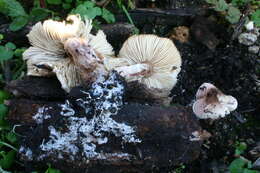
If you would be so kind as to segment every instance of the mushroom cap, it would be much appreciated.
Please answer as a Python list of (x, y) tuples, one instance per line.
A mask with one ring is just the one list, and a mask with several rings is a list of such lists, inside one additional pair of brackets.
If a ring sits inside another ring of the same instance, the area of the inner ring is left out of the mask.
[[(147, 64), (151, 67), (148, 75), (137, 75), (133, 78), (130, 74), (128, 78), (126, 75), (126, 81), (132, 81), (136, 80), (150, 88), (171, 90), (177, 81), (177, 76), (181, 69), (181, 57), (177, 49), (174, 44), (170, 39), (166, 38), (162, 38), (155, 35), (145, 34), (141, 35), (136, 35), (132, 36), (125, 41), (119, 53), (118, 58), (111, 58), (104, 61), (105, 66), (110, 70), (118, 67), (122, 70), (124, 66), (130, 66), (138, 64)], [(143, 68), (145, 66), (139, 66)]]
[[(82, 78), (78, 77), (79, 72), (77, 72), (77, 68), (71, 66), (75, 66), (74, 61), (69, 60), (71, 59), (69, 53), (65, 51), (64, 45), (68, 39), (77, 38), (84, 39), (88, 44), (100, 57), (113, 56), (114, 52), (112, 46), (107, 42), (106, 37), (103, 31), (99, 30), (96, 35), (92, 35), (90, 32), (92, 28), (92, 21), (88, 20), (82, 21), (79, 15), (71, 15), (67, 17), (67, 21), (71, 21), (70, 23), (48, 20), (44, 21), (43, 23), (39, 22), (33, 26), (31, 31), (27, 36), (32, 46), (23, 53), (23, 59), (27, 61), (28, 72), (27, 73), (28, 75), (39, 76), (45, 76), (56, 75), (62, 84), (62, 86), (66, 91), (70, 91), (68, 88), (74, 87), (73, 84), (79, 84), (83, 83)], [(44, 66), (48, 68), (40, 68), (40, 66)], [(74, 75), (77, 75), (76, 79)], [(58, 74), (56, 73), (61, 72)], [(70, 82), (68, 81), (73, 80)]]
[(217, 119), (226, 115), (230, 114), (230, 112), (235, 110), (237, 108), (238, 104), (237, 100), (233, 97), (232, 96), (223, 94), (220, 90), (213, 85), (209, 83), (203, 83), (199, 88), (196, 94), (196, 100), (193, 105), (193, 111), (198, 118), (202, 119), (206, 119), (208, 118), (213, 119)]

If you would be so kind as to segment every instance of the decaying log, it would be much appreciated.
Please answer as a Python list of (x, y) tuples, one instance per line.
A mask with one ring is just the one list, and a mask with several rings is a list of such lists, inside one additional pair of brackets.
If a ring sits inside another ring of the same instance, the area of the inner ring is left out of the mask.
[[(122, 100), (124, 92), (123, 86), (124, 82), (117, 76), (112, 77), (101, 83), (88, 88), (76, 87), (64, 101), (50, 101), (43, 98), (36, 100), (36, 96), (34, 100), (19, 98), (8, 101), (10, 109), (8, 118), (11, 123), (16, 126), (15, 131), (23, 136), (22, 142), (19, 151), (20, 160), (26, 162), (26, 165), (32, 165), (38, 167), (47, 162), (66, 173), (89, 172), (116, 172), (153, 172), (167, 170), (176, 165), (190, 162), (199, 156), (201, 143), (199, 134), (201, 129), (197, 120), (190, 110), (181, 106), (177, 106), (165, 107), (153, 105), (144, 105), (137, 103), (122, 104)], [(36, 89), (40, 90), (44, 88), (49, 84), (51, 88), (53, 84), (48, 83)], [(95, 93), (100, 91), (99, 87), (105, 88), (101, 95)], [(36, 83), (36, 79), (33, 79), (31, 84)], [(113, 107), (115, 102), (120, 107)], [(94, 131), (88, 132), (92, 127)], [(54, 88), (53, 92), (58, 90)]]
[[(202, 15), (206, 14), (208, 10), (206, 9), (199, 8), (193, 9), (195, 8), (177, 9), (171, 9), (167, 10), (159, 9), (155, 9), (137, 8), (137, 9), (129, 11), (129, 13), (132, 19), (137, 26), (142, 28), (144, 24), (148, 24), (150, 23), (158, 25), (159, 25), (180, 26), (188, 24), (187, 22), (190, 18), (198, 15)], [(128, 20), (125, 14), (120, 14), (116, 16), (116, 21), (121, 22), (127, 22)]]
[(57, 79), (55, 77), (51, 78), (46, 78), (31, 76), (27, 76), (20, 80), (16, 80), (12, 81), (6, 85), (6, 89), (17, 97), (29, 98), (34, 99), (59, 100), (59, 99), (64, 100), (66, 96), (66, 94), (64, 90), (62, 90), (61, 85)]
[(134, 25), (126, 23), (116, 23), (114, 24), (102, 25), (101, 28), (105, 33), (109, 42), (113, 47), (116, 51), (120, 49), (124, 41), (129, 37), (134, 34), (136, 29)]
[[(24, 152), (20, 155), (22, 160), (27, 162), (32, 162), (37, 165), (46, 162), (52, 163), (55, 167), (60, 169), (64, 172), (72, 173), (75, 172), (84, 172), (83, 170), (89, 170), (89, 172), (100, 172), (100, 166), (110, 171), (106, 172), (125, 172), (126, 169), (129, 172), (143, 172), (151, 170), (155, 168), (165, 169), (181, 163), (187, 163), (197, 158), (200, 152), (200, 141), (193, 141), (191, 140), (193, 132), (201, 130), (195, 117), (183, 107), (175, 107), (165, 108), (161, 107), (136, 104), (125, 105), (119, 112), (118, 115), (113, 116), (114, 120), (118, 122), (122, 122), (128, 125), (136, 127), (136, 135), (143, 141), (139, 144), (122, 144), (120, 139), (113, 136), (111, 136), (111, 142), (103, 146), (101, 145), (97, 147), (98, 150), (109, 153), (114, 153), (114, 155), (108, 156), (104, 159), (93, 158), (87, 160), (82, 157), (81, 153), (76, 156), (74, 161), (67, 158), (58, 159), (56, 154), (52, 154), (42, 160), (30, 159), (24, 156)], [(39, 155), (35, 156), (35, 158), (40, 157), (41, 153), (37, 151), (39, 146), (48, 135), (48, 126), (53, 125), (52, 123), (41, 125), (37, 125), (35, 121), (32, 117), (37, 113), (37, 109), (44, 106), (49, 107), (51, 104), (57, 113), (52, 115), (57, 123), (59, 115), (58, 113), (57, 103), (37, 103), (27, 100), (14, 100), (11, 105), (11, 110), (9, 120), (22, 126), (16, 128), (17, 132), (27, 136), (24, 140), (27, 147), (30, 146), (31, 150)], [(117, 153), (128, 153), (129, 155), (124, 156)]]

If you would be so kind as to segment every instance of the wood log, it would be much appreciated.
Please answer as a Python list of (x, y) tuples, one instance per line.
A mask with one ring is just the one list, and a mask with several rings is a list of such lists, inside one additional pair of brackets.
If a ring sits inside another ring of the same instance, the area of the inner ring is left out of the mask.
[[(63, 120), (60, 117), (58, 104), (49, 102), (38, 102), (20, 99), (22, 100), (14, 100), (11, 102), (9, 119), (12, 123), (22, 125), (15, 129), (19, 134), (26, 135), (20, 151), (20, 156), (21, 160), (28, 163), (33, 163), (30, 165), (40, 165), (47, 162), (52, 164), (56, 168), (69, 173), (79, 172), (81, 173), (87, 170), (90, 172), (100, 172), (102, 167), (110, 172), (124, 172), (128, 169), (128, 172), (145, 172), (158, 169), (163, 170), (182, 163), (188, 163), (199, 157), (201, 141), (191, 141), (193, 131), (201, 131), (197, 121), (193, 115), (183, 107), (173, 107), (165, 108), (157, 106), (152, 106), (136, 104), (130, 104), (126, 105), (119, 111), (118, 115), (113, 116), (114, 120), (120, 123), (124, 123), (137, 129), (136, 134), (143, 142), (137, 144), (123, 143), (121, 139), (112, 135), (109, 137), (110, 142), (105, 145), (96, 146), (97, 151), (102, 151), (104, 158), (96, 157), (88, 159), (82, 157), (82, 152), (77, 154), (74, 159), (70, 159), (70, 155), (66, 153), (52, 153), (40, 161), (44, 154), (39, 148), (43, 141), (48, 139), (49, 132), (48, 127), (56, 124)], [(38, 125), (33, 118), (37, 113), (38, 109), (44, 106), (53, 108), (52, 119), (42, 125)], [(27, 156), (30, 150), (33, 154), (32, 158)], [(65, 127), (60, 124), (57, 126), (61, 129)], [(59, 154), (63, 155), (63, 158), (58, 158)], [(27, 148), (27, 151), (22, 149)]]
[[(10, 109), (8, 118), (11, 123), (16, 126), (15, 131), (23, 136), (22, 142), (19, 151), (20, 160), (33, 169), (38, 168), (45, 163), (50, 163), (55, 167), (66, 173), (99, 172), (115, 173), (128, 172), (144, 172), (169, 171), (173, 166), (183, 163), (188, 163), (199, 157), (201, 140), (198, 134), (202, 131), (197, 120), (190, 110), (181, 106), (164, 107), (156, 105), (144, 105), (137, 103), (132, 103), (124, 104), (119, 107), (114, 107), (119, 111), (113, 111), (112, 106), (115, 104), (120, 105), (124, 89), (119, 90), (124, 83), (119, 77), (113, 76), (105, 81), (87, 89), (78, 87), (74, 89), (66, 99), (59, 101), (51, 101), (42, 97), (33, 100), (21, 98), (10, 100), (9, 105)], [(95, 95), (100, 85), (106, 89), (101, 95)], [(48, 91), (52, 85), (50, 82), (45, 85), (39, 85), (38, 90), (45, 88), (49, 84)], [(110, 83), (112, 79), (115, 83)], [(55, 88), (52, 92), (57, 91)], [(92, 128), (92, 132), (88, 130)]]

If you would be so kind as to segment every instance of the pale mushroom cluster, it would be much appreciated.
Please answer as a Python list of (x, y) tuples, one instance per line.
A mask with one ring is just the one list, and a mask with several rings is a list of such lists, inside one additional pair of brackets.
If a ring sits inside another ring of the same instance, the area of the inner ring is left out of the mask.
[(209, 83), (203, 83), (199, 88), (196, 94), (196, 100), (194, 104), (193, 105), (193, 111), (198, 118), (201, 119), (217, 119), (223, 117), (224, 117), (232, 111), (233, 111), (237, 108), (238, 104), (237, 100), (232, 96), (223, 94), (218, 88), (213, 85)]
[(81, 74), (84, 70), (77, 64), (83, 63), (82, 56), (79, 58), (72, 57), (76, 54), (71, 54), (72, 50), (76, 46), (78, 42), (83, 43), (88, 46), (88, 48), (76, 49), (79, 54), (84, 54), (84, 56), (88, 57), (88, 49), (97, 58), (101, 59), (106, 56), (113, 56), (114, 54), (112, 46), (107, 42), (106, 37), (103, 31), (99, 30), (96, 35), (91, 34), (92, 25), (91, 20), (82, 21), (79, 15), (71, 15), (67, 17), (67, 21), (60, 22), (51, 20), (44, 21), (43, 23), (39, 22), (33, 26), (30, 32), (27, 36), (32, 46), (23, 53), (23, 58), (27, 63), (28, 75), (37, 76), (49, 76), (56, 75), (62, 86), (65, 91), (69, 92), (72, 87), (82, 84), (84, 80)]
[(61, 22), (49, 20), (37, 23), (27, 35), (32, 46), (24, 52), (23, 57), (26, 60), (28, 69), (28, 75), (37, 76), (49, 76), (56, 75), (62, 86), (65, 91), (69, 92), (71, 88), (88, 82), (93, 82), (97, 80), (102, 76), (115, 69), (119, 74), (125, 78), (127, 82), (136, 81), (145, 86), (148, 91), (157, 97), (167, 97), (177, 81), (177, 76), (181, 68), (181, 57), (177, 49), (171, 40), (167, 38), (162, 38), (155, 35), (135, 35), (130, 37), (123, 45), (117, 57), (114, 54), (113, 47), (109, 44), (103, 31), (99, 30), (96, 35), (91, 34), (92, 25), (90, 20), (82, 21), (78, 15), (72, 15), (67, 18), (67, 21)]

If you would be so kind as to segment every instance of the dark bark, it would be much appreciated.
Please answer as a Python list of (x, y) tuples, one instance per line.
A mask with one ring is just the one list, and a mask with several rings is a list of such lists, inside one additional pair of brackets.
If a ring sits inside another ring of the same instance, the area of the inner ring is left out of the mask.
[[(107, 170), (106, 172), (124, 172), (128, 169), (128, 172), (148, 172), (156, 168), (160, 170), (168, 169), (172, 166), (182, 163), (188, 163), (197, 158), (200, 152), (200, 141), (190, 141), (189, 137), (192, 137), (192, 132), (201, 130), (195, 117), (183, 107), (174, 107), (166, 108), (155, 106), (151, 106), (136, 104), (130, 104), (124, 106), (117, 115), (113, 116), (113, 119), (118, 122), (122, 122), (131, 126), (135, 126), (137, 130), (136, 134), (143, 141), (139, 144), (123, 144), (122, 146), (121, 140), (114, 136), (111, 136), (111, 142), (104, 146), (100, 145), (97, 149), (106, 153), (128, 153), (130, 157), (120, 157), (114, 156), (108, 157), (104, 160), (96, 158), (89, 159), (88, 163), (82, 157), (80, 153), (75, 161), (68, 158), (58, 159), (56, 154), (51, 154), (42, 161), (34, 162), (37, 160), (31, 161), (22, 154), (20, 156), (23, 161), (32, 162), (37, 165), (47, 162), (52, 163), (56, 168), (60, 169), (64, 172), (84, 172), (83, 170), (89, 170), (89, 172), (100, 172), (100, 166)], [(58, 121), (59, 116), (57, 103), (45, 102), (37, 102), (23, 99), (21, 100), (13, 100), (10, 105), (10, 112), (9, 119), (11, 123), (22, 125), (21, 127), (17, 127), (16, 131), (21, 134), (26, 136), (23, 142), (32, 149), (33, 153), (38, 153), (39, 155), (36, 154), (35, 158), (40, 156), (39, 148), (38, 148), (42, 141), (48, 137), (48, 131), (47, 127)], [(32, 118), (36, 113), (38, 109), (43, 106), (52, 106), (54, 109), (52, 113), (53, 119), (49, 123), (42, 125), (37, 125)], [(59, 128), (63, 128), (61, 124)]]
[[(11, 91), (14, 88), (19, 88), (23, 97), (30, 97), (31, 93), (35, 100), (25, 99), (14, 99), (9, 101), (9, 105), (10, 109), (8, 118), (11, 123), (21, 125), (16, 127), (15, 131), (23, 136), (21, 147), (29, 148), (32, 152), (32, 159), (27, 156), (20, 147), (19, 158), (29, 165), (34, 165), (39, 168), (44, 163), (51, 163), (54, 167), (66, 172), (72, 173), (81, 172), (100, 172), (101, 169), (108, 173), (125, 172), (160, 172), (170, 170), (172, 167), (181, 163), (188, 163), (199, 157), (201, 141), (194, 141), (190, 139), (194, 137), (192, 133), (196, 131), (201, 131), (199, 124), (195, 117), (189, 109), (181, 106), (175, 106), (169, 107), (142, 105), (138, 103), (133, 103), (125, 104), (122, 108), (116, 115), (112, 115), (111, 118), (118, 123), (123, 123), (131, 127), (135, 127), (135, 133), (138, 138), (141, 139), (141, 143), (131, 143), (123, 142), (121, 138), (112, 134), (108, 133), (108, 143), (97, 145), (96, 151), (102, 153), (104, 158), (96, 157), (87, 158), (83, 155), (83, 151), (77, 153), (73, 160), (68, 153), (62, 151), (50, 153), (46, 157), (39, 159), (45, 153), (39, 147), (44, 141), (48, 141), (50, 133), (49, 127), (52, 126), (65, 132), (67, 131), (68, 118), (61, 115), (61, 108), (60, 104), (65, 101), (48, 101), (50, 93), (59, 95), (61, 89), (47, 79), (35, 78), (26, 78), (23, 85), (23, 81), (13, 82), (17, 85), (7, 86)], [(68, 98), (76, 112), (74, 117), (83, 117), (92, 118), (91, 114), (83, 114), (79, 107), (74, 104), (76, 98), (82, 98), (77, 92), (72, 92)], [(44, 120), (42, 124), (36, 123), (34, 117), (41, 107), (52, 107), (44, 112), (52, 117), (48, 119)], [(35, 88), (35, 92), (25, 92), (22, 88), (26, 88), (30, 89)], [(118, 153), (127, 153), (127, 155), (118, 155)], [(75, 88), (75, 90), (82, 90), (82, 88)], [(60, 153), (63, 157), (59, 158)], [(29, 82), (32, 86), (28, 86)]]
[(17, 97), (20, 97), (34, 99), (57, 100), (64, 100), (66, 96), (66, 94), (64, 90), (62, 90), (61, 85), (57, 79), (55, 77), (51, 78), (45, 78), (39, 77), (27, 76), (20, 80), (16, 80), (12, 81), (6, 85), (6, 89)]

